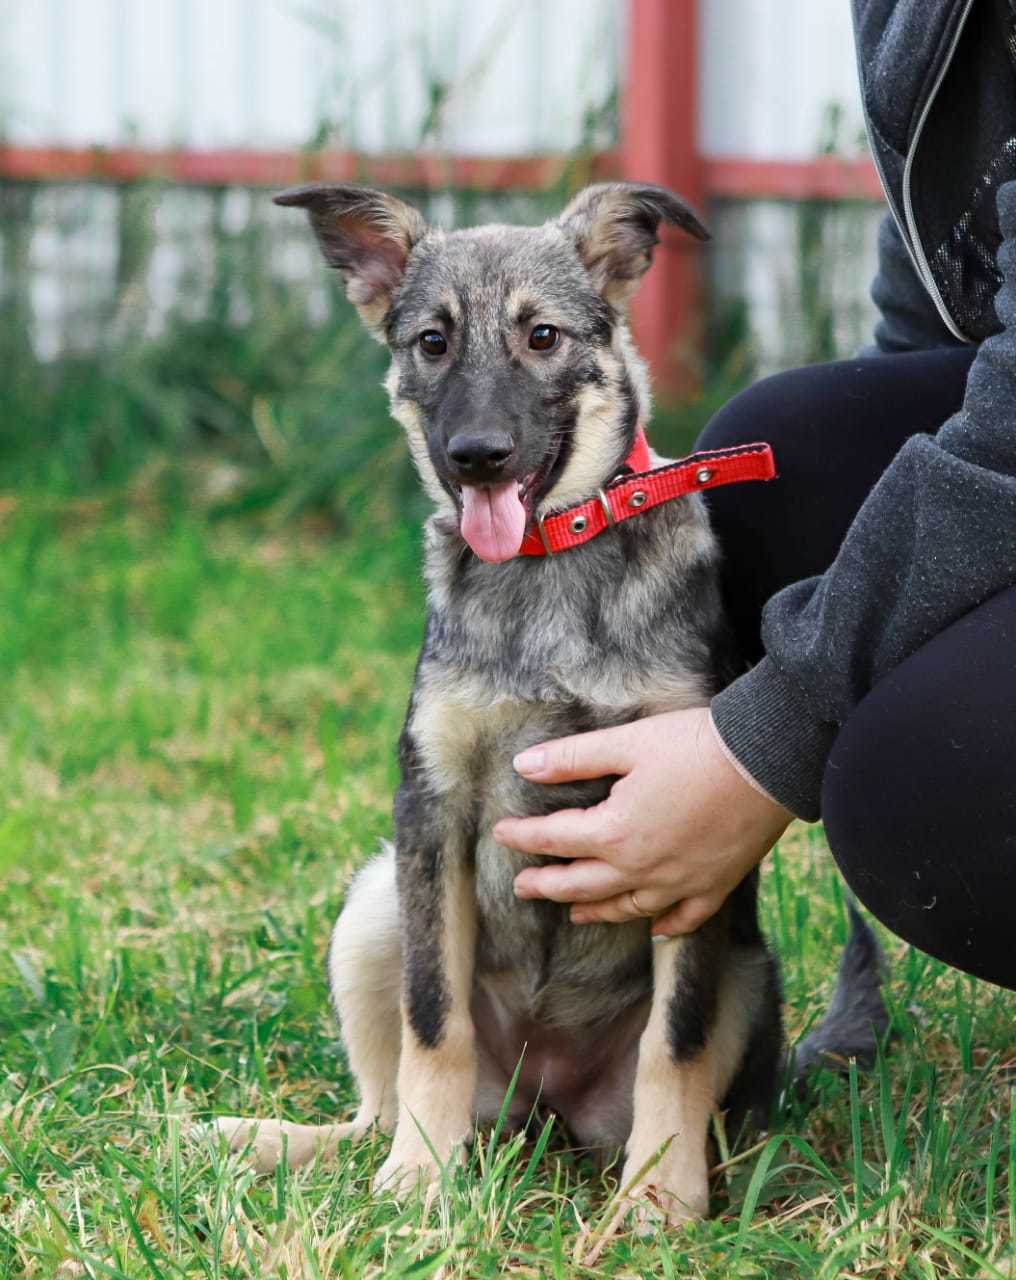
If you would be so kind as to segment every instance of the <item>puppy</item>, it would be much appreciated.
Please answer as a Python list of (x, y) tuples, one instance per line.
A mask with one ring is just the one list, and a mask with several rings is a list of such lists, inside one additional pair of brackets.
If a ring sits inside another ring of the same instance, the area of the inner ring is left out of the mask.
[(395, 841), (358, 873), (332, 935), (327, 974), (362, 1102), (353, 1122), (319, 1127), (223, 1118), (215, 1123), (237, 1148), (252, 1140), (257, 1163), (270, 1168), (284, 1148), (292, 1165), (376, 1125), (395, 1136), (376, 1185), (400, 1191), (433, 1182), (478, 1124), (494, 1119), (521, 1058), (508, 1122), (523, 1125), (535, 1103), (556, 1113), (579, 1145), (607, 1155), (627, 1151), (622, 1179), (635, 1203), (675, 1223), (707, 1211), (707, 1127), (714, 1108), (726, 1109), (728, 1128), (767, 1118), (783, 1053), (779, 975), (757, 924), (755, 873), (696, 934), (651, 945), (648, 920), (575, 927), (560, 904), (516, 899), (512, 879), (531, 859), (494, 842), (497, 819), (593, 805), (608, 795), (612, 778), (545, 787), (527, 782), (511, 768), (514, 754), (537, 742), (705, 703), (740, 669), (721, 610), (715, 542), (697, 492), (656, 502), (641, 478), (646, 471), (708, 486), (729, 458), (663, 465), (646, 451), (642, 430), (649, 413), (647, 376), (626, 324), (626, 306), (651, 260), (664, 221), (701, 240), (707, 234), (692, 211), (670, 191), (649, 184), (609, 183), (586, 188), (554, 220), (538, 227), (490, 226), (445, 232), (391, 194), (355, 186), (307, 185), (282, 192), (277, 203), (305, 209), (321, 249), (369, 329), (392, 353), (386, 389), (435, 512), (426, 525), (427, 628), (399, 750), (402, 780), (395, 800)]

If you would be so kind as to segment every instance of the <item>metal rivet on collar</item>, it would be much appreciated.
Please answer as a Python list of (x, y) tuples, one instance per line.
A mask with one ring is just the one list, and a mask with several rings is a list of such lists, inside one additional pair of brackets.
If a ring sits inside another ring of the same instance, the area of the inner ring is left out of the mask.
[(588, 520), (586, 516), (581, 514), (574, 516), (570, 522), (570, 529), (572, 533), (578, 534), (583, 532), (586, 528), (588, 524)]
[(708, 483), (714, 476), (714, 470), (708, 467), (701, 467), (696, 471), (695, 476), (696, 481), (701, 484)]
[(641, 507), (647, 500), (647, 495), (645, 491), (641, 490), (636, 490), (628, 497), (628, 506), (635, 508)]

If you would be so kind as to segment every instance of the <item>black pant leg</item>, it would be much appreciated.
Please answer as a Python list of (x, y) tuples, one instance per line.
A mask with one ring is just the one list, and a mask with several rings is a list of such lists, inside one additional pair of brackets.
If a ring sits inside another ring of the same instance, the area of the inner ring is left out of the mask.
[(836, 739), (824, 780), (822, 814), (830, 846), (846, 880), (862, 902), (893, 932), (948, 964), (1000, 985), (1016, 989), (1016, 936), (1013, 931), (1013, 910), (1016, 899), (1016, 585), (961, 618), (893, 670), (858, 705)]
[(723, 586), (727, 611), (745, 659), (755, 662), (761, 655), (759, 625), (762, 608), (769, 598), (788, 584), (823, 572), (834, 559), (846, 531), (871, 488), (910, 435), (935, 432), (961, 404), (973, 349), (954, 349), (893, 355), (810, 366), (765, 378), (727, 403), (707, 425), (696, 447), (714, 450), (761, 439), (773, 445), (778, 473), (777, 481), (717, 488), (705, 494), (723, 554)]

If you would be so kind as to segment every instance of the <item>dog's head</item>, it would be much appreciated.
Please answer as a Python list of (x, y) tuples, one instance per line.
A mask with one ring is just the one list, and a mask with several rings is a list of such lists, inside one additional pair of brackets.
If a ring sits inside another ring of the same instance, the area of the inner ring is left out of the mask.
[(391, 348), (392, 364), (387, 384), (394, 413), (406, 430), (416, 464), (431, 496), (457, 510), (462, 535), (481, 559), (498, 562), (516, 555), (532, 515), (589, 497), (617, 471), (632, 446), (637, 423), (648, 411), (645, 368), (632, 347), (625, 318), (628, 300), (650, 264), (660, 222), (674, 223), (701, 240), (708, 235), (691, 210), (671, 192), (650, 184), (610, 183), (588, 187), (573, 199), (558, 219), (537, 227), (489, 226), (449, 232), (430, 227), (416, 209), (385, 192), (349, 185), (305, 185), (280, 193), (276, 203), (306, 208), (326, 261), (341, 273), (349, 297), (372, 332)]

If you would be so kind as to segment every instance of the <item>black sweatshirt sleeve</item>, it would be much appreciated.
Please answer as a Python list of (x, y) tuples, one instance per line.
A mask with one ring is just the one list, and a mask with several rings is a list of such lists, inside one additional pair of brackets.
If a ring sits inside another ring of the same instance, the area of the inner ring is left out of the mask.
[(714, 721), (727, 747), (768, 792), (797, 815), (812, 821), (820, 816), (821, 783), (828, 754), (838, 729), (874, 684), (936, 634), (984, 600), (1016, 582), (1016, 184), (1002, 186), (997, 200), (1003, 241), (998, 257), (1004, 280), (994, 303), (1003, 331), (983, 342), (971, 367), (963, 406), (934, 436), (916, 435), (906, 443), (866, 500), (846, 536), (836, 560), (823, 575), (794, 584), (771, 599), (762, 616), (766, 658), (712, 701)]

